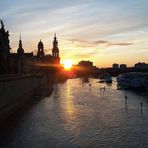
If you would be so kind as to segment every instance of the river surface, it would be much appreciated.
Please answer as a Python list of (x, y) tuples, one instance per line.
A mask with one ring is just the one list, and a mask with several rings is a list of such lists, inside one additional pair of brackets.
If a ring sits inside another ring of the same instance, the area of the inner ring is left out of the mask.
[[(113, 84), (97, 83), (97, 79), (90, 79), (91, 86), (89, 86), (89, 83), (82, 83), (81, 79), (68, 79), (65, 83), (61, 84), (54, 84), (54, 90), (51, 96), (43, 99), (34, 101), (34, 103), (23, 112), (20, 117), (13, 115), (7, 126), (3, 128), (3, 130), (0, 135), (0, 147), (5, 148), (67, 148), (87, 148), (123, 148), (127, 147), (134, 148), (141, 148), (148, 147), (148, 93), (145, 91), (130, 91), (118, 90), (116, 82), (113, 82)], [(105, 86), (105, 90), (101, 90), (99, 89)], [(127, 101), (124, 97), (127, 92)], [(141, 102), (143, 103), (143, 107), (141, 109)]]

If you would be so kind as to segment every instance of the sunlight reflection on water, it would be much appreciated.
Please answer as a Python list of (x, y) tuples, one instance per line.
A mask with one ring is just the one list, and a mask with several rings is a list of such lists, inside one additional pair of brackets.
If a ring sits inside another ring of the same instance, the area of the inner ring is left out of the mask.
[[(31, 108), (25, 114), (19, 122), (14, 128), (14, 130), (6, 131), (6, 136), (2, 138), (1, 143), (8, 147), (13, 144), (14, 147), (56, 147), (63, 147), (61, 148), (70, 147), (135, 147), (148, 147), (148, 93), (143, 91), (127, 91), (128, 98), (125, 102), (125, 90), (117, 90), (117, 85), (114, 78), (113, 84), (97, 83), (97, 79), (90, 79), (91, 87), (86, 83), (82, 83), (81, 79), (69, 79), (66, 83), (62, 84), (55, 84), (53, 94), (49, 97), (45, 98), (37, 103)], [(143, 112), (141, 112), (140, 104), (142, 100), (143, 104)], [(105, 87), (105, 91), (100, 91), (100, 87)]]

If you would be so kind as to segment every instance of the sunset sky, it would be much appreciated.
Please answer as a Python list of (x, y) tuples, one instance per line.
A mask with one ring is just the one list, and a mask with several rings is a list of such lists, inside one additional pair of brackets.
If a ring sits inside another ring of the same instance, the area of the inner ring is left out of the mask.
[(95, 66), (102, 67), (110, 67), (114, 63), (125, 63), (129, 66), (133, 66), (137, 62), (139, 61), (148, 63), (148, 0), (72, 0), (4, 0), (0, 0), (0, 19), (4, 20), (5, 29), (10, 31), (10, 44), (12, 48), (12, 52), (16, 52), (18, 47), (18, 43), (20, 32), (22, 36), (23, 46), (26, 52), (34, 51), (35, 54), (37, 50), (37, 45), (40, 39), (42, 40), (44, 44), (45, 50), (47, 54), (51, 53), (53, 37), (56, 31), (59, 43), (60, 55), (62, 60), (67, 59), (72, 59), (74, 63), (76, 63), (81, 60), (89, 60), (93, 61)]

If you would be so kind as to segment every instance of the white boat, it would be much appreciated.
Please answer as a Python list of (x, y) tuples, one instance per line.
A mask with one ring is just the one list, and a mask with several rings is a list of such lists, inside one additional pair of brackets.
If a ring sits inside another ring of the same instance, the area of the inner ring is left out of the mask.
[(148, 73), (136, 72), (131, 72), (129, 73), (125, 73), (118, 76), (117, 79), (118, 85), (124, 88), (128, 88), (126, 89), (131, 88), (135, 89), (142, 88), (147, 88), (148, 86)]

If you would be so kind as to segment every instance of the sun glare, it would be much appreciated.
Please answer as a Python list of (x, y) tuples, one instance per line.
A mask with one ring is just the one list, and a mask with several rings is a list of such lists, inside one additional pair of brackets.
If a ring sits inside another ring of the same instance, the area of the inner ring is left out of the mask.
[(69, 70), (72, 68), (73, 62), (70, 60), (64, 60), (63, 63), (64, 69)]

